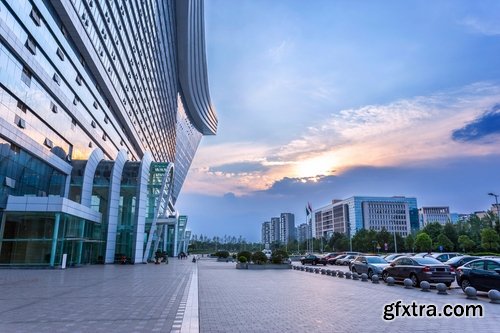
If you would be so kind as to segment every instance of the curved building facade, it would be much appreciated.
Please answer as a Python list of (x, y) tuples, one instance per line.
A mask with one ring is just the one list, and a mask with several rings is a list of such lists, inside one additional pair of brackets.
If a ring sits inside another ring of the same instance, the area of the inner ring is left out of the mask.
[(179, 224), (175, 204), (202, 136), (217, 134), (217, 117), (209, 95), (205, 50), (203, 0), (127, 0), (0, 0), (0, 265), (62, 265), (65, 258), (69, 264), (110, 263), (124, 258), (132, 262), (148, 261), (158, 251), (176, 255), (180, 248), (175, 239), (184, 239)]

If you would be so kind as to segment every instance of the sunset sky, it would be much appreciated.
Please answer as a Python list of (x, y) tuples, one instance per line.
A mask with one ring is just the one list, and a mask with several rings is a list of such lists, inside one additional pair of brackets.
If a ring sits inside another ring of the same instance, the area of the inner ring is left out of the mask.
[(500, 1), (401, 1), (205, 0), (207, 58), (212, 101), (218, 113), (219, 125), (217, 136), (203, 138), (177, 204), (181, 214), (188, 214), (188, 226), (195, 234), (244, 236), (248, 241), (259, 241), (261, 223), (283, 212), (295, 212), (297, 225), (305, 222), (305, 206), (309, 201), (314, 209), (326, 205), (333, 199), (344, 199), (354, 195), (392, 196), (401, 195), (416, 197), (419, 206), (447, 205), (453, 212), (464, 213), (488, 209), (494, 200), (487, 192), (500, 192)]

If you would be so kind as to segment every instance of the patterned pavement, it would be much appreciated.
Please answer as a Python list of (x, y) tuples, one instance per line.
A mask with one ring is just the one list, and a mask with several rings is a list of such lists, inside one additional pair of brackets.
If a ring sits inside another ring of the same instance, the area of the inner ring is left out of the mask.
[[(483, 295), (476, 301), (468, 300), (459, 289), (449, 290), (449, 295), (437, 295), (436, 289), (426, 294), (416, 289), (408, 290), (399, 285), (394, 286), (342, 279), (330, 276), (293, 270), (236, 270), (234, 263), (217, 262), (211, 259), (201, 258), (195, 265), (189, 260), (171, 259), (169, 264), (91, 266), (64, 270), (20, 269), (0, 269), (0, 332), (249, 332), (428, 332), (432, 331), (449, 332), (497, 332), (500, 319), (500, 304), (489, 304), (489, 299)], [(408, 317), (387, 321), (382, 318), (384, 305), (400, 300), (404, 303), (435, 304), (439, 309), (446, 304), (481, 304), (485, 310), (483, 318), (422, 318)]]

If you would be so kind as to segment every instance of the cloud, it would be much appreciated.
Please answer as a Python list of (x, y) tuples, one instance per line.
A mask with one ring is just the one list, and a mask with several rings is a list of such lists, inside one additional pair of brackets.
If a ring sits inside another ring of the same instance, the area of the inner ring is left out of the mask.
[(264, 172), (270, 168), (259, 162), (237, 162), (235, 163), (230, 163), (212, 167), (209, 168), (209, 172), (235, 173), (241, 174), (241, 173)]
[(268, 51), (268, 55), (272, 62), (276, 64), (282, 62), (282, 61), (287, 55), (291, 50), (293, 47), (293, 43), (288, 40), (284, 40), (277, 46), (269, 49)]
[(452, 136), (453, 140), (466, 142), (467, 141), (473, 142), (481, 140), (494, 134), (500, 134), (500, 104), (496, 104), (498, 105), (493, 106), (491, 110), (484, 113), (474, 120), (463, 127), (452, 132)]
[[(454, 90), (400, 100), (381, 105), (370, 105), (334, 112), (326, 118), (316, 119), (304, 131), (285, 143), (275, 142), (256, 143), (252, 142), (226, 143), (204, 147), (198, 152), (183, 191), (202, 193), (222, 194), (228, 192), (240, 196), (260, 190), (265, 190), (278, 186), (276, 182), (282, 179), (297, 183), (313, 183), (325, 176), (340, 175), (354, 168), (365, 166), (380, 167), (396, 167), (410, 164), (430, 165), (437, 159), (491, 155), (497, 152), (498, 138), (486, 143), (464, 139), (474, 137), (471, 133), (480, 132), (484, 135), (498, 129), (497, 107), (500, 85), (488, 83), (477, 83)], [(479, 111), (486, 109), (495, 110), (486, 113)], [(487, 124), (493, 120), (494, 124)]]
[[(500, 35), (500, 24), (497, 17), (489, 19), (485, 17), (480, 19), (473, 17), (468, 17), (459, 22), (464, 26), (470, 31), (474, 33), (477, 33), (485, 35), (490, 36)], [(497, 13), (499, 12), (493, 11)]]

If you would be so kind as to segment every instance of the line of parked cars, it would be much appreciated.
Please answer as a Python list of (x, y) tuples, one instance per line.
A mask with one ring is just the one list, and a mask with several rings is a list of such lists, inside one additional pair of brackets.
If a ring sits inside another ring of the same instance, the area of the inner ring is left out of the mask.
[(483, 257), (464, 255), (457, 253), (424, 253), (390, 254), (383, 257), (376, 255), (367, 255), (356, 252), (345, 252), (343, 253), (330, 253), (324, 256), (308, 255), (301, 259), (301, 264), (324, 265), (330, 264), (343, 265), (348, 265), (350, 270), (359, 274), (366, 273), (370, 279), (375, 274), (380, 275), (385, 282), (390, 275), (397, 281), (402, 281), (407, 278), (411, 279), (414, 287), (419, 287), (422, 280), (431, 283), (443, 283), (449, 287), (455, 280), (463, 290), (470, 285), (480, 291), (488, 291), (492, 289), (500, 290), (500, 257)]

